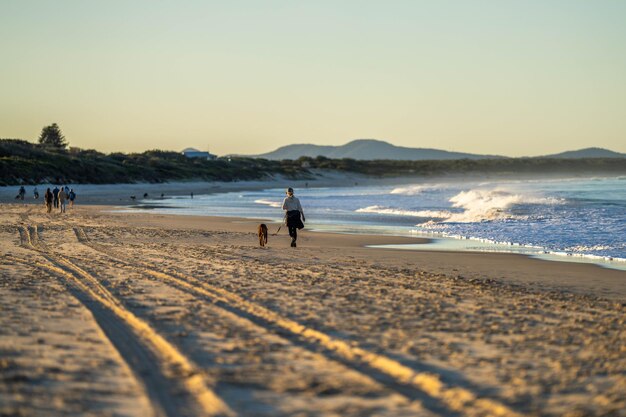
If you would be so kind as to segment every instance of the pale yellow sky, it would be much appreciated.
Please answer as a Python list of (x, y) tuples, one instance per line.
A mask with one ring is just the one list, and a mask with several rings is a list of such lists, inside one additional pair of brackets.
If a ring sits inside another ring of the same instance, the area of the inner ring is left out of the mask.
[(34, 140), (43, 126), (57, 121), (71, 145), (105, 151), (141, 151), (154, 148), (178, 150), (191, 146), (221, 154), (266, 152), (290, 143), (342, 144), (356, 138), (378, 138), (398, 145), (515, 156), (544, 154), (597, 145), (626, 153), (626, 2), (617, 0), (489, 1), (344, 1), (340, 2), (246, 1), (64, 1), (0, 0), (0, 137)]

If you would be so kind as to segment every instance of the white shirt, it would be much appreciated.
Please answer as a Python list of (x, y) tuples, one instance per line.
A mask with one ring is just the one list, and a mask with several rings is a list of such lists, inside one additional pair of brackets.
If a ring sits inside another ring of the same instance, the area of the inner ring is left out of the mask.
[(289, 197), (290, 196), (286, 197), (285, 198), (283, 202), (282, 209), (287, 211), (298, 210), (298, 211), (303, 212), (299, 199), (297, 197), (293, 196)]

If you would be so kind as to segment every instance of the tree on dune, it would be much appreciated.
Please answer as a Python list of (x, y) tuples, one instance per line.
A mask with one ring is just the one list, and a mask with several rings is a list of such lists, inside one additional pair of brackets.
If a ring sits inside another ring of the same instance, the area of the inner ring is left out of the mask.
[(54, 123), (50, 125), (43, 128), (39, 137), (38, 140), (40, 144), (45, 146), (49, 146), (61, 149), (66, 149), (68, 145), (57, 123)]

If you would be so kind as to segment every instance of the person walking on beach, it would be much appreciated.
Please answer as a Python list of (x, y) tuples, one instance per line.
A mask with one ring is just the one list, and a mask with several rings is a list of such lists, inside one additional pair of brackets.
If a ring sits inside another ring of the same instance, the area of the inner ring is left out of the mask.
[(50, 213), (52, 209), (53, 201), (53, 194), (50, 189), (51, 188), (47, 188), (47, 190), (44, 195), (44, 199), (47, 210), (47, 213)]
[(26, 193), (25, 187), (21, 186), (16, 197), (16, 199), (19, 199), (24, 200), (24, 197)]
[(54, 208), (58, 208), (59, 206), (58, 193), (59, 195), (59, 188), (55, 186), (56, 187), (52, 190), (53, 198), (53, 204)]
[(74, 201), (76, 197), (76, 194), (73, 189), (70, 189), (69, 196), (70, 206), (72, 209), (74, 205)]
[(33, 191), (34, 197), (34, 199), (38, 199), (39, 197), (39, 192), (36, 186)]
[(60, 213), (65, 213), (66, 209), (66, 203), (68, 195), (66, 193), (64, 188), (62, 187), (58, 194), (58, 200), (60, 209)]
[(291, 247), (296, 247), (297, 234), (297, 230), (304, 228), (304, 224), (305, 218), (300, 201), (294, 194), (293, 188), (289, 187), (286, 192), (287, 196), (283, 202), (282, 209), (286, 211), (286, 221), (290, 237), (292, 238)]

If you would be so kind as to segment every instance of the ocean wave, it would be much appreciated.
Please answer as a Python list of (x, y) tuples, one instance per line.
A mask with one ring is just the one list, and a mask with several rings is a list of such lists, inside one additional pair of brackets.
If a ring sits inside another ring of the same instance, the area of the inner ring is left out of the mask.
[(585, 259), (596, 260), (611, 261), (611, 263), (626, 263), (626, 258), (617, 257), (613, 256), (605, 255), (598, 255), (583, 253), (578, 253), (566, 251), (552, 251), (546, 250), (543, 254), (551, 255), (567, 257), (572, 257)]
[(259, 204), (265, 205), (276, 208), (281, 208), (282, 206), (280, 202), (273, 201), (262, 199), (257, 199), (259, 200), (254, 200), (254, 203)]
[(441, 229), (444, 230), (450, 227), (446, 224), (439, 221), (429, 220), (428, 222), (416, 224), (415, 226), (428, 230), (437, 230)]
[(460, 213), (455, 213), (444, 221), (449, 222), (468, 223), (475, 222), (513, 219), (525, 219), (529, 216), (521, 216), (512, 214), (506, 211), (514, 205), (527, 204), (532, 204), (536, 205), (547, 204), (551, 205), (561, 203), (561, 200), (554, 198), (539, 197), (520, 194), (497, 189), (490, 190), (476, 189), (475, 190), (463, 191), (450, 198), (448, 202), (452, 203), (452, 207), (465, 209)]
[[(571, 246), (564, 248), (564, 251), (569, 252), (574, 252), (581, 253), (601, 251), (605, 251), (615, 249), (613, 246), (607, 245), (574, 245), (576, 246)], [(622, 248), (625, 246), (621, 244)]]
[[(536, 205), (547, 204), (551, 205), (562, 203), (560, 199), (533, 196), (510, 192), (500, 189), (474, 189), (460, 192), (448, 200), (454, 209), (462, 209), (462, 211), (442, 210), (413, 210), (375, 205), (357, 209), (356, 212), (363, 213), (369, 213), (426, 218), (432, 220), (422, 224), (422, 226), (433, 228), (435, 224), (443, 222), (448, 223), (470, 223), (499, 220), (526, 220), (530, 216), (510, 213), (509, 210), (513, 205), (530, 204)], [(419, 193), (417, 185), (410, 189), (405, 187), (403, 192)], [(538, 218), (536, 214), (533, 218)]]
[(451, 212), (444, 210), (421, 210), (417, 211), (411, 210), (396, 209), (382, 206), (375, 205), (363, 208), (357, 209), (356, 212), (363, 213), (388, 214), (389, 215), (406, 216), (428, 218), (433, 218), (444, 219), (449, 217), (453, 214)]
[(426, 191), (437, 191), (446, 188), (446, 187), (440, 184), (431, 184), (429, 185), (412, 185), (401, 187), (397, 187), (390, 191), (390, 194), (411, 195), (417, 195)]

